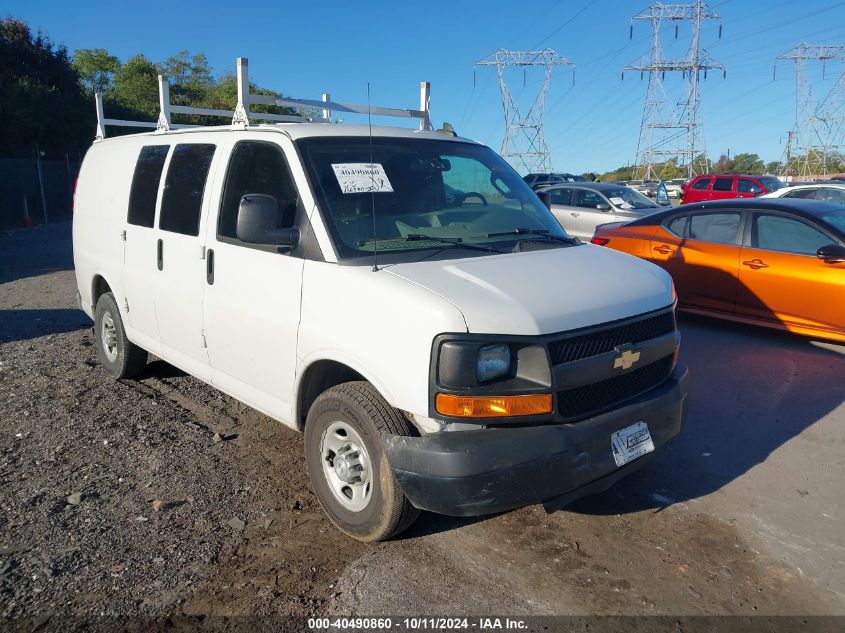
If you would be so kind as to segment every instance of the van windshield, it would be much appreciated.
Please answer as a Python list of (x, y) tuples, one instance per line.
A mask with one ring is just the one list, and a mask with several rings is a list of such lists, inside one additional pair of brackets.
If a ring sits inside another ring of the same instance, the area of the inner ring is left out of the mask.
[[(383, 137), (324, 137), (297, 140), (313, 190), (340, 257), (345, 259), (371, 256), (376, 248), (380, 255), (397, 254), (393, 261), (410, 261), (420, 259), (420, 251), (449, 248), (448, 240), (454, 245), (482, 245), (484, 249), (454, 248), (455, 256), (470, 256), (489, 251), (511, 252), (516, 242), (525, 239), (546, 239), (539, 233), (565, 238), (566, 234), (549, 211), (518, 174), (492, 150), (484, 146), (460, 141)], [(511, 234), (515, 229), (523, 229), (523, 235)], [(530, 237), (525, 230), (538, 232)]]

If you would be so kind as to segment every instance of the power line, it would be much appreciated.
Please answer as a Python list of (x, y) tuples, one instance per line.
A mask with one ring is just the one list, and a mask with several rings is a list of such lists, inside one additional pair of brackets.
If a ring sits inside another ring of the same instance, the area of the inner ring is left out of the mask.
[(557, 28), (550, 34), (536, 44), (531, 48), (538, 48), (552, 37), (562, 30), (566, 26), (570, 24), (588, 9), (595, 4), (597, 0), (590, 0), (581, 10), (576, 13)]

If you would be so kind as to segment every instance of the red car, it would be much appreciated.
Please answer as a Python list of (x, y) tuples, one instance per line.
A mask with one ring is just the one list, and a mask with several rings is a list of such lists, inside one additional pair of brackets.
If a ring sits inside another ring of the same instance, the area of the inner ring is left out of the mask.
[(681, 204), (714, 200), (737, 198), (752, 198), (775, 191), (786, 186), (782, 181), (775, 177), (771, 176), (724, 174), (706, 174), (695, 177), (683, 190), (681, 198)]

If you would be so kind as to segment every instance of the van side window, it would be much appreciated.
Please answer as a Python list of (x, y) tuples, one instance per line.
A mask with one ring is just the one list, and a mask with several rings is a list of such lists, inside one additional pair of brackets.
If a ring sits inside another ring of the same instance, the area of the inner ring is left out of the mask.
[(216, 146), (212, 144), (177, 144), (169, 165), (162, 202), (159, 223), (159, 229), (194, 236), (198, 236), (202, 199), (207, 177)]
[(166, 145), (157, 145), (142, 147), (136, 164), (130, 191), (127, 222), (131, 224), (149, 228), (153, 228), (154, 224), (156, 203), (159, 185), (163, 168), (170, 146)]
[(709, 185), (711, 181), (711, 178), (702, 178), (696, 182), (692, 185), (691, 189), (696, 190), (706, 190)]
[(236, 231), (238, 211), (241, 198), (245, 195), (259, 193), (273, 196), (278, 203), (279, 214), (276, 228), (292, 228), (295, 222), (298, 200), (298, 192), (281, 148), (274, 143), (255, 141), (241, 141), (236, 144), (230, 158), (225, 181), (217, 229), (217, 237), (237, 239)]

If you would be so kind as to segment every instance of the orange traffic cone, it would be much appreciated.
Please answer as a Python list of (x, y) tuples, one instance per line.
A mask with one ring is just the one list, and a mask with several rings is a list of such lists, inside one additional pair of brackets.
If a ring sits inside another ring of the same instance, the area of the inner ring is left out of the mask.
[(22, 226), (25, 228), (31, 228), (33, 225), (33, 221), (29, 213), (27, 197), (24, 193), (23, 199), (24, 203), (24, 213), (22, 221)]

